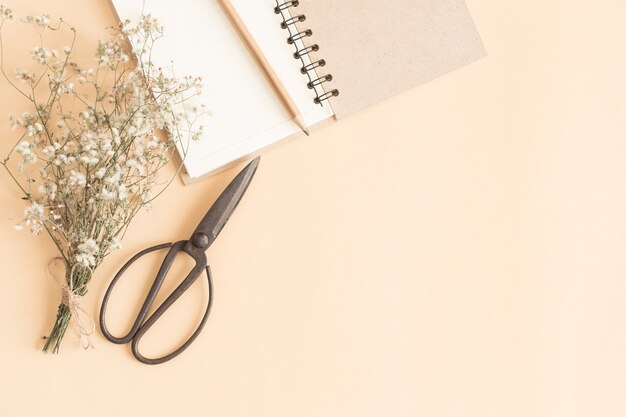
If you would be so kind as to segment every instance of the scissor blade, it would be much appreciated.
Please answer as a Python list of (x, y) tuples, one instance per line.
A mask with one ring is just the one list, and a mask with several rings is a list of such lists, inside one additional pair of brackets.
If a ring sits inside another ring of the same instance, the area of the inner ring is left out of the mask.
[(198, 233), (203, 233), (207, 235), (209, 239), (207, 247), (211, 245), (222, 229), (236, 208), (247, 189), (259, 165), (260, 157), (256, 157), (236, 176), (218, 198), (208, 211), (194, 232), (192, 238)]

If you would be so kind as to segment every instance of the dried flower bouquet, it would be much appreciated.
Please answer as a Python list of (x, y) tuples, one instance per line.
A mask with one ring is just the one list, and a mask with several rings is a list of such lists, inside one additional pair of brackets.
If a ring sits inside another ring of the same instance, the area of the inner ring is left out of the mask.
[[(57, 247), (65, 269), (61, 300), (53, 328), (45, 340), (44, 351), (57, 353), (70, 322), (75, 323), (85, 347), (91, 344), (88, 337), (92, 329), (81, 320), (80, 299), (85, 295), (95, 270), (107, 255), (121, 247), (121, 240), (131, 221), (141, 208), (149, 205), (173, 179), (159, 180), (159, 172), (168, 162), (177, 145), (183, 150), (200, 135), (201, 127), (194, 127), (200, 114), (188, 101), (199, 93), (201, 78), (187, 76), (178, 78), (155, 65), (151, 59), (153, 46), (163, 35), (163, 29), (154, 18), (145, 15), (135, 26), (127, 22), (111, 30), (110, 38), (97, 44), (94, 68), (83, 67), (73, 59), (76, 30), (61, 19), (53, 25), (49, 16), (25, 17), (22, 21), (38, 32), (41, 43), (29, 51), (37, 71), (16, 68), (9, 76), (3, 58), (6, 45), (2, 30), (13, 18), (12, 10), (0, 4), (0, 68), (5, 80), (29, 101), (32, 110), (10, 118), (12, 128), (18, 132), (16, 143), (0, 164), (19, 188), (27, 205), (23, 221), (16, 225), (17, 230), (25, 227), (35, 234), (47, 233)], [(68, 45), (59, 51), (44, 45), (45, 35), (52, 31), (67, 31)], [(168, 140), (161, 140), (155, 135), (162, 130), (169, 132)]]

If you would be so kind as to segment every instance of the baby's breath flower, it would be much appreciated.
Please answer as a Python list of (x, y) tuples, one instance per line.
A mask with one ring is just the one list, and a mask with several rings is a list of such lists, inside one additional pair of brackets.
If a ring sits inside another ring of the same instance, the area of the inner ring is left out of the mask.
[(25, 209), (25, 213), (27, 217), (31, 217), (33, 216), (37, 218), (42, 218), (42, 217), (44, 213), (44, 207), (41, 205), (35, 202), (33, 202), (30, 206)]
[(126, 162), (126, 166), (130, 168), (134, 169), (138, 172), (137, 173), (143, 176), (143, 174), (144, 176), (146, 171), (144, 166), (138, 160), (133, 158), (134, 159), (128, 159)]
[(50, 182), (46, 182), (38, 187), (38, 192), (40, 193), (42, 201), (49, 202), (55, 200), (57, 196), (58, 186), (56, 183)]
[(114, 127), (114, 128), (111, 129), (111, 133), (113, 140), (116, 145), (119, 145), (121, 140), (120, 135), (120, 133), (118, 129)]
[(98, 169), (95, 174), (96, 178), (101, 179), (103, 178), (106, 173), (107, 169), (104, 167), (102, 167)]
[(99, 254), (100, 248), (95, 239), (89, 238), (84, 240), (79, 244), (77, 248), (79, 252), (75, 257), (77, 262), (82, 265), (86, 267), (92, 267), (96, 266), (96, 256)]
[(106, 184), (111, 185), (115, 185), (120, 181), (122, 173), (121, 168), (117, 167), (116, 171), (111, 175), (104, 180)]
[[(28, 86), (23, 91), (29, 91), (39, 79), (37, 98), (29, 112), (9, 116), (11, 128), (18, 131), (20, 139), (5, 161), (13, 157), (21, 174), (29, 166), (29, 173), (13, 176), (20, 184), (28, 204), (22, 221), (15, 225), (16, 229), (29, 228), (35, 235), (47, 230), (68, 263), (69, 271), (76, 270), (76, 284), (83, 286), (91, 276), (88, 270), (95, 268), (107, 254), (121, 247), (120, 238), (140, 208), (150, 209), (153, 197), (161, 192), (159, 171), (168, 162), (176, 144), (186, 145), (190, 139), (198, 140), (202, 131), (192, 124), (205, 111), (191, 100), (199, 93), (201, 79), (197, 77), (176, 77), (169, 68), (161, 68), (151, 61), (153, 43), (163, 35), (163, 28), (151, 16), (145, 16), (135, 25), (125, 22), (111, 38), (99, 42), (94, 53), (99, 71), (71, 61), (72, 45), (57, 49), (44, 46), (43, 36), (51, 29), (49, 16), (41, 15), (23, 19), (37, 28), (42, 37), (42, 44), (30, 50), (31, 58), (41, 66), (33, 74), (21, 68), (15, 68), (15, 79)], [(139, 63), (139, 70), (132, 69), (125, 41), (130, 40), (133, 55)], [(13, 17), (11, 10), (0, 4), (0, 19), (3, 23)], [(58, 342), (60, 335), (55, 330), (48, 340)], [(161, 140), (157, 129), (171, 132)], [(59, 21), (59, 29), (70, 28), (64, 21)], [(47, 89), (48, 97), (38, 91)], [(71, 268), (77, 265), (85, 268)]]
[(126, 201), (128, 197), (126, 186), (125, 184), (120, 184), (117, 191), (118, 193), (118, 198), (122, 201)]
[(48, 15), (43, 15), (39, 16), (34, 16), (33, 20), (36, 25), (40, 27), (45, 28), (49, 27), (50, 21), (50, 16)]
[(43, 125), (40, 123), (36, 123), (29, 125), (26, 127), (27, 131), (27, 135), (31, 137), (40, 133), (43, 131)]
[(25, 163), (32, 164), (36, 163), (37, 159), (35, 151), (35, 145), (28, 141), (22, 141), (16, 146), (15, 151), (22, 156)]
[(14, 19), (13, 13), (12, 9), (8, 8), (0, 3), (0, 20), (8, 20), (10, 21)]
[(73, 83), (69, 83), (65, 84), (60, 83), (58, 84), (57, 93), (59, 94), (70, 93), (74, 91), (74, 85)]
[(110, 252), (121, 249), (122, 247), (122, 243), (120, 238), (118, 237), (114, 237), (111, 241), (109, 245), (108, 250)]
[(36, 202), (32, 202), (30, 206), (25, 209), (24, 214), (25, 216), (24, 223), (30, 227), (32, 233), (36, 234), (36, 235), (40, 234), (43, 229), (45, 218), (45, 211), (44, 206)]
[(87, 184), (86, 178), (84, 174), (83, 173), (72, 170), (71, 169), (68, 179), (68, 185), (71, 187), (84, 188)]
[(53, 56), (53, 52), (46, 48), (41, 46), (37, 46), (31, 50), (31, 55), (32, 59), (38, 63), (43, 65), (47, 63)]
[(78, 246), (78, 250), (85, 253), (92, 254), (96, 254), (99, 250), (99, 246), (95, 240), (91, 238), (87, 239), (86, 239), (79, 245)]
[(95, 256), (93, 255), (88, 254), (84, 253), (80, 253), (75, 256), (75, 261), (79, 264), (88, 268), (94, 266), (95, 266), (96, 262)]
[(69, 166), (73, 164), (75, 162), (76, 158), (73, 156), (62, 153), (58, 153), (55, 158), (53, 162), (55, 165), (60, 166)]
[(128, 62), (128, 57), (124, 51), (122, 44), (119, 41), (115, 40), (113, 41), (99, 41), (98, 48), (96, 52), (96, 58), (100, 66), (107, 66), (114, 69), (117, 64), (122, 63)]
[(101, 189), (99, 197), (102, 200), (111, 200), (115, 198), (116, 197), (116, 193), (112, 191), (111, 191), (105, 187)]
[(194, 142), (198, 142), (202, 136), (204, 132), (203, 131), (203, 126), (200, 126), (200, 128), (192, 134), (192, 139)]
[(45, 155), (47, 160), (51, 160), (54, 159), (55, 153), (56, 151), (54, 147), (54, 146), (49, 145), (51, 146), (47, 146), (42, 149), (42, 153)]
[(35, 82), (35, 74), (27, 72), (20, 68), (16, 68), (15, 71), (15, 78), (21, 82), (25, 83), (32, 84)]
[(98, 157), (93, 154), (88, 154), (90, 155), (84, 155), (79, 158), (80, 162), (88, 166), (93, 166), (97, 164), (100, 160)]

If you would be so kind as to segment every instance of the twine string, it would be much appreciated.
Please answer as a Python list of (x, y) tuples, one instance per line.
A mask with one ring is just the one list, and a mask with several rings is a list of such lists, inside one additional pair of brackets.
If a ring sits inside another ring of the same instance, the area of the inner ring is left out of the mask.
[[(91, 337), (95, 331), (95, 322), (91, 315), (81, 306), (83, 296), (79, 292), (82, 288), (74, 288), (74, 281), (73, 277), (77, 267), (82, 266), (78, 264), (73, 265), (69, 273), (69, 279), (60, 278), (59, 274), (54, 274), (51, 269), (56, 262), (63, 261), (64, 268), (68, 269), (62, 257), (54, 257), (48, 264), (47, 272), (59, 285), (61, 289), (61, 303), (69, 308), (70, 314), (70, 320), (73, 326), (80, 338), (81, 346), (86, 350), (94, 347)], [(86, 267), (90, 275), (93, 275), (93, 269)]]

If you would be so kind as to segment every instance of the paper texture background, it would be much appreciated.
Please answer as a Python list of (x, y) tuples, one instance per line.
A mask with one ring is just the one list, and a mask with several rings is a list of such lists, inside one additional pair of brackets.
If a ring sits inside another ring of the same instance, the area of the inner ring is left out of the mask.
[(294, 14), (305, 14), (308, 20), (297, 25), (302, 29), (310, 28), (314, 34), (305, 42), (320, 44), (320, 50), (315, 55), (328, 63), (322, 70), (333, 75), (334, 81), (331, 88), (338, 88), (340, 96), (330, 99), (336, 116), (341, 118), (362, 110), (483, 57), (485, 53), (481, 40), (463, 0), (404, 0), (392, 1), (370, 0), (302, 0), (299, 7), (292, 9)]
[[(315, 133), (266, 153), (245, 197), (208, 254), (215, 282), (215, 305), (204, 332), (184, 354), (169, 364), (150, 368), (136, 362), (127, 347), (110, 344), (97, 332), (94, 351), (83, 352), (70, 334), (59, 357), (42, 355), (40, 337), (51, 327), (60, 292), (44, 270), (56, 249), (48, 239), (12, 230), (26, 207), (7, 175), (0, 177), (0, 415), (10, 417), (175, 417), (622, 417), (626, 415), (626, 169), (626, 53), (626, 1), (600, 0), (592, 3), (570, 1), (468, 0), (468, 4), (489, 52), (489, 57)], [(83, 305), (94, 317), (111, 277), (132, 254), (153, 244), (189, 237), (199, 218), (236, 173), (236, 168), (187, 187), (177, 182), (155, 202), (153, 211), (140, 213), (124, 241), (124, 248), (106, 260), (96, 274)], [(104, 0), (3, 0), (19, 13), (60, 15), (77, 28), (80, 61), (93, 62), (93, 45), (115, 21)], [(204, 287), (198, 285), (146, 343), (147, 352), (178, 342), (202, 311)], [(0, 81), (0, 155), (5, 155), (14, 140), (6, 114), (28, 109), (17, 93)], [(8, 34), (7, 70), (30, 60), (29, 51), (38, 41), (34, 30)], [(138, 306), (136, 292), (122, 292), (110, 308), (113, 331), (128, 325)], [(130, 276), (128, 284), (145, 285), (153, 263)]]

